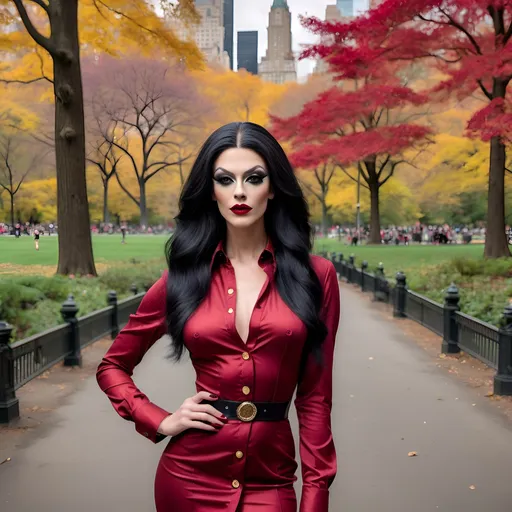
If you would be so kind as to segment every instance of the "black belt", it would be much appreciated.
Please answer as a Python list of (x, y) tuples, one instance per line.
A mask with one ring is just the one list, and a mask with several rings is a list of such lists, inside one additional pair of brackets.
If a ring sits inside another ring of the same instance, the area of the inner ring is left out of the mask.
[(256, 402), (246, 401), (242, 402), (223, 400), (219, 399), (214, 401), (203, 401), (202, 403), (211, 405), (216, 409), (221, 412), (229, 419), (238, 419), (245, 422), (258, 421), (278, 421), (287, 419), (290, 405), (290, 401), (286, 402)]

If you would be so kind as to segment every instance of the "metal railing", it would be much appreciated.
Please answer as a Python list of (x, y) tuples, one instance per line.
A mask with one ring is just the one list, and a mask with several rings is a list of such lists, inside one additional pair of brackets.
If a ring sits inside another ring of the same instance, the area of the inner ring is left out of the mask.
[(116, 337), (120, 329), (128, 322), (130, 314), (135, 313), (146, 292), (140, 293), (132, 286), (134, 295), (118, 302), (116, 292), (110, 291), (107, 297), (107, 307), (81, 317), (76, 317), (79, 310), (71, 294), (62, 306), (61, 313), (65, 323), (29, 337), (9, 344), (13, 328), (0, 320), (0, 423), (6, 423), (19, 416), (19, 406), (15, 391), (62, 360), (66, 366), (82, 365), (81, 349), (106, 336)]
[(328, 255), (325, 251), (322, 255), (332, 262), (340, 278), (359, 287), (361, 291), (373, 293), (375, 301), (392, 304), (394, 316), (398, 318), (408, 318), (417, 322), (442, 337), (441, 351), (446, 354), (454, 354), (463, 351), (478, 359), (497, 371), (494, 381), (494, 394), (512, 395), (512, 302), (505, 306), (500, 328), (460, 312), (460, 298), (458, 288), (453, 284), (446, 290), (445, 303), (441, 304), (408, 289), (406, 283), (406, 276), (400, 272), (396, 275), (395, 284), (391, 284), (385, 275), (382, 262), (373, 274), (368, 273), (368, 263), (363, 261), (360, 268), (356, 268), (355, 257), (351, 256), (346, 261), (341, 253)]

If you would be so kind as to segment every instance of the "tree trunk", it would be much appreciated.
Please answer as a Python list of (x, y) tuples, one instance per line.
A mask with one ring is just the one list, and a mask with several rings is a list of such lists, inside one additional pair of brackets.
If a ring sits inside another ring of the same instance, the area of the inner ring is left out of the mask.
[(376, 159), (371, 160), (366, 160), (365, 164), (369, 178), (368, 185), (370, 190), (371, 202), (370, 209), (371, 207), (370, 218), (370, 227), (369, 244), (381, 244), (380, 227), (380, 211), (379, 196), (380, 186), (376, 171)]
[(14, 226), (14, 194), (11, 193), (10, 196), (10, 212), (11, 222), (11, 226)]
[(85, 160), (84, 111), (78, 34), (78, 0), (53, 0), (49, 5), (51, 12), (52, 38), (57, 51), (52, 55), (54, 68), (55, 116), (55, 139), (57, 190), (57, 210), (59, 257), (57, 274), (96, 274), (93, 256), (86, 183)]
[(488, 200), (487, 223), (484, 256), (487, 258), (509, 257), (511, 255), (508, 246), (505, 224), (505, 168), (506, 154), (504, 145), (499, 137), (492, 137), (490, 147), (490, 162), (488, 192)]
[(328, 234), (328, 226), (327, 224), (328, 220), (327, 216), (328, 212), (328, 208), (326, 203), (325, 194), (322, 198), (321, 202), (322, 210), (322, 233), (324, 238), (326, 238)]
[(109, 223), (110, 221), (110, 216), (108, 206), (108, 196), (109, 180), (104, 178), (103, 183), (104, 188), (103, 201), (103, 222), (105, 223)]
[(143, 226), (148, 227), (148, 220), (146, 200), (146, 183), (142, 178), (139, 182), (140, 198), (139, 202), (140, 206), (140, 223), (141, 227)]

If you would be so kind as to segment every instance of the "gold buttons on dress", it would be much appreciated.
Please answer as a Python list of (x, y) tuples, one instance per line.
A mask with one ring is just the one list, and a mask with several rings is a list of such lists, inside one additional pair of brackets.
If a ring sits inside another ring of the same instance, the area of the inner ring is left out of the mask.
[(236, 454), (235, 454), (238, 459), (242, 459), (244, 455), (242, 451), (236, 451)]
[(243, 394), (248, 395), (250, 392), (250, 388), (248, 386), (244, 386), (242, 389)]
[(240, 484), (238, 480), (237, 481), (236, 479), (232, 481), (232, 487), (235, 488), (239, 488)]
[(228, 294), (231, 295), (234, 293), (234, 289), (230, 288), (228, 290)]
[(229, 314), (232, 314), (234, 310), (232, 309), (234, 308), (229, 308), (228, 311)]
[(242, 354), (242, 358), (245, 360), (249, 360), (250, 356), (248, 352), (243, 352)]

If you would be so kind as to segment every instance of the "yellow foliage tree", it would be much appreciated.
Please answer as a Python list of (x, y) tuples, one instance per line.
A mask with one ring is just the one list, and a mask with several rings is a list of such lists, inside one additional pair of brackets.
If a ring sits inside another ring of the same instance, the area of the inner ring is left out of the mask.
[[(80, 61), (79, 25), (82, 29), (82, 44), (88, 50), (102, 50), (114, 54), (128, 41), (148, 51), (158, 45), (161, 54), (171, 54), (180, 58), (188, 65), (195, 65), (201, 58), (195, 45), (181, 42), (157, 15), (151, 2), (142, 0), (82, 0), (80, 4), (77, 0), (0, 0), (0, 17), (9, 28), (8, 38), (4, 32), (0, 41), (6, 51), (32, 52), (39, 64), (40, 77), (26, 77), (8, 76), (4, 78), (22, 81), (31, 81), (41, 78), (53, 82), (55, 101), (55, 143), (58, 207), (59, 241), (59, 254), (57, 273), (96, 274), (93, 257), (85, 175), (85, 142), (84, 113)], [(172, 15), (192, 17), (195, 10), (191, 0), (181, 0), (176, 7), (168, 5)], [(53, 75), (48, 76), (47, 54), (52, 62)], [(88, 17), (88, 23), (79, 22), (79, 4), (80, 16)]]

